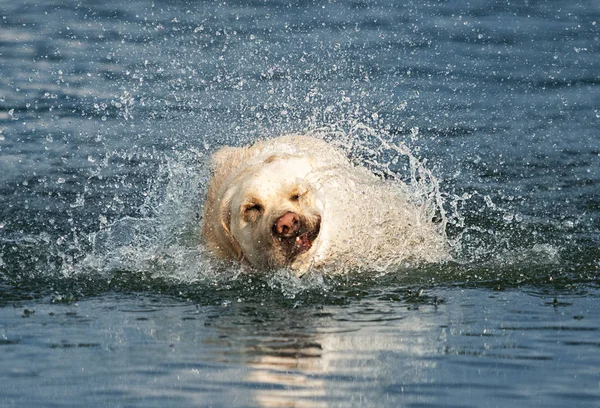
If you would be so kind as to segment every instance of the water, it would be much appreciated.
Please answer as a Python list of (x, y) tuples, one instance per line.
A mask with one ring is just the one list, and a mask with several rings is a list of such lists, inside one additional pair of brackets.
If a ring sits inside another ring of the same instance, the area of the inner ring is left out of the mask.
[[(600, 288), (600, 97), (599, 78), (600, 7), (594, 2), (387, 2), (131, 2), (76, 3), (0, 2), (0, 344), (2, 351), (0, 406), (557, 406), (598, 406), (600, 399)], [(325, 131), (354, 160), (388, 179), (409, 182), (416, 193), (434, 199), (446, 228), (455, 261), (443, 265), (332, 277), (314, 275), (299, 280), (283, 270), (271, 276), (247, 276), (234, 266), (215, 263), (207, 257), (197, 239), (203, 196), (208, 180), (207, 157), (222, 144), (240, 145), (288, 131)]]

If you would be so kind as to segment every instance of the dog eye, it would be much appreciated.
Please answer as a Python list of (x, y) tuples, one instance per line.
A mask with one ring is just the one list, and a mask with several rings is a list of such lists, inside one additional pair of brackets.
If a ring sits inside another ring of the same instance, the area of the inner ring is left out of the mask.
[(262, 213), (263, 209), (263, 206), (257, 203), (251, 203), (253, 204), (249, 204), (245, 205), (243, 210), (245, 213), (249, 213), (253, 212), (258, 213)]
[(264, 208), (261, 204), (257, 203), (247, 203), (242, 208), (242, 217), (246, 222), (253, 223), (257, 221), (262, 214), (264, 210)]
[(294, 202), (298, 201), (308, 192), (304, 189), (299, 188), (293, 190), (290, 196), (290, 200)]

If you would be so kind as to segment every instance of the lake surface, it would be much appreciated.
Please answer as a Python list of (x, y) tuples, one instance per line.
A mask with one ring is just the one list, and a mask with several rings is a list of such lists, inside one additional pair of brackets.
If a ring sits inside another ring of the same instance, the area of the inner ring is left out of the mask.
[[(108, 1), (102, 2), (0, 1), (0, 406), (144, 406), (307, 406), (600, 407), (600, 8), (596, 1), (466, 2), (429, 1), (281, 2)], [(299, 280), (285, 270), (266, 275), (241, 273), (237, 266), (217, 263), (206, 256), (198, 237), (210, 155), (221, 145), (240, 145), (291, 132), (321, 131), (343, 146), (352, 160), (385, 177), (402, 180), (437, 199), (455, 261), (444, 264), (332, 277), (313, 274)], [(412, 156), (431, 178), (410, 176), (416, 165)]]

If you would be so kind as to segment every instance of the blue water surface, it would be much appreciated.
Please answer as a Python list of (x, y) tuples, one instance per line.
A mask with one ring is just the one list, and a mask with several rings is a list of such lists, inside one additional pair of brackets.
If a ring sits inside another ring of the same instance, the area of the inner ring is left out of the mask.
[[(600, 8), (597, 1), (236, 1), (70, 2), (28, 1), (0, 3), (0, 406), (144, 406), (309, 406), (600, 407)], [(391, 144), (406, 146), (436, 176), (455, 262), (380, 273), (298, 279), (289, 274), (245, 275), (234, 265), (215, 265), (206, 257), (197, 238), (210, 154), (224, 144), (240, 145), (287, 132), (320, 131), (344, 135), (351, 160), (383, 175), (405, 179), (408, 166), (359, 129), (371, 129)]]

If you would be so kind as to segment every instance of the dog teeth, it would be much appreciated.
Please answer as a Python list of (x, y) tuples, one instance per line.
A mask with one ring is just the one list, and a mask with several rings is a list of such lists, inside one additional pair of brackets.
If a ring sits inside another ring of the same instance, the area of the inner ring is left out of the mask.
[(297, 242), (301, 241), (300, 240), (300, 238), (298, 235), (295, 240)]

